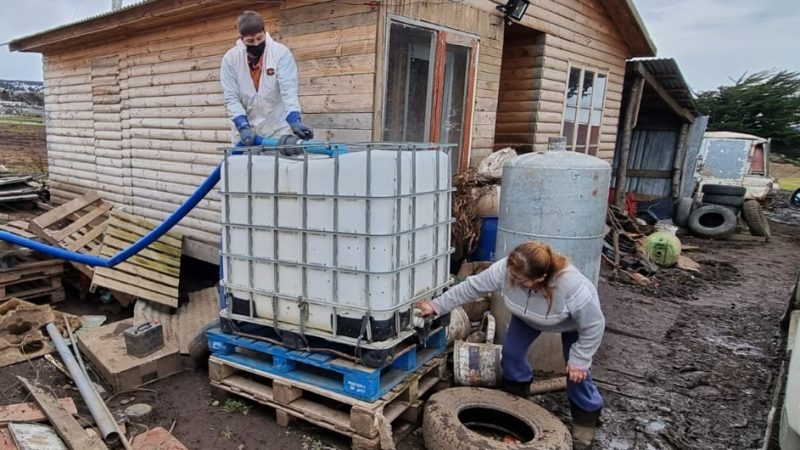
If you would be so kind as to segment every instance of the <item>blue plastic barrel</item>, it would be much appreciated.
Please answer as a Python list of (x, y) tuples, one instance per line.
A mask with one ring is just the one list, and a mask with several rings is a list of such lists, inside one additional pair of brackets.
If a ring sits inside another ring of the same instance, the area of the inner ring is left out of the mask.
[(474, 253), (469, 258), (474, 261), (495, 261), (495, 248), (497, 236), (498, 218), (497, 216), (486, 216), (482, 218), (482, 225), (477, 248)]

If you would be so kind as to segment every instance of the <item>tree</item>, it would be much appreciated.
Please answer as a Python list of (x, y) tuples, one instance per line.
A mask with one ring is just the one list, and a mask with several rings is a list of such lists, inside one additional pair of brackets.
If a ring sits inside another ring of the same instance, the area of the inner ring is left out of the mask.
[(772, 139), (772, 146), (775, 151), (795, 156), (800, 156), (800, 73), (783, 70), (777, 71), (773, 70), (743, 75), (730, 86), (721, 86), (714, 90), (700, 92), (697, 96), (697, 103), (701, 113), (710, 115), (709, 131), (732, 131), (746, 133)]

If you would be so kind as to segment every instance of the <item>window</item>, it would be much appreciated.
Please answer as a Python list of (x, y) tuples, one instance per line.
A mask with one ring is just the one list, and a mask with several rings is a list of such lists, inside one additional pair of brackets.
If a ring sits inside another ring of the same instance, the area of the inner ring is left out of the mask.
[(607, 75), (598, 71), (575, 67), (571, 67), (566, 92), (566, 101), (562, 133), (567, 139), (567, 146), (568, 150), (576, 151), (596, 156), (598, 152), (600, 132), (603, 114), (604, 101), (607, 82)]
[(470, 87), (474, 82), (475, 50), (478, 44), (473, 38), (443, 30), (433, 29), (392, 21), (390, 25), (387, 53), (384, 107), (383, 139), (387, 141), (430, 142), (457, 144), (451, 151), (452, 170), (454, 174), (465, 168), (467, 158), (463, 156), (468, 149), (470, 136), (469, 123), (471, 113), (472, 93)]

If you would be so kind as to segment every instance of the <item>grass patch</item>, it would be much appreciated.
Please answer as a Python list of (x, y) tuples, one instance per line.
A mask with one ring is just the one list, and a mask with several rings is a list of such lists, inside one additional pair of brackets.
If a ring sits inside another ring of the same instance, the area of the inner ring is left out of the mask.
[(8, 124), (29, 125), (43, 125), (43, 116), (12, 116), (0, 116), (0, 123)]
[(239, 399), (229, 398), (223, 403), (223, 410), (226, 412), (231, 414), (240, 413), (243, 415), (247, 415), (252, 407), (244, 401)]
[(782, 178), (778, 180), (781, 190), (790, 191), (794, 191), (800, 187), (800, 178)]

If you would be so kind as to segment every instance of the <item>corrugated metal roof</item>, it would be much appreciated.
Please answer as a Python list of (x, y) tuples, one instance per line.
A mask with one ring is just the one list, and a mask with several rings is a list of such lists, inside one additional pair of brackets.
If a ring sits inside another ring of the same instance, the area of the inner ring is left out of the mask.
[(685, 80), (681, 71), (676, 61), (672, 58), (637, 58), (629, 61), (628, 64), (641, 63), (656, 79), (659, 83), (673, 98), (679, 104), (694, 114), (699, 116), (699, 111), (696, 104), (694, 96), (691, 89)]
[(141, 0), (115, 10), (111, 10), (82, 19), (48, 29), (29, 35), (13, 39), (7, 43), (13, 46), (16, 42), (38, 37), (56, 31), (96, 20), (138, 7), (146, 4), (153, 3), (160, 0)]

